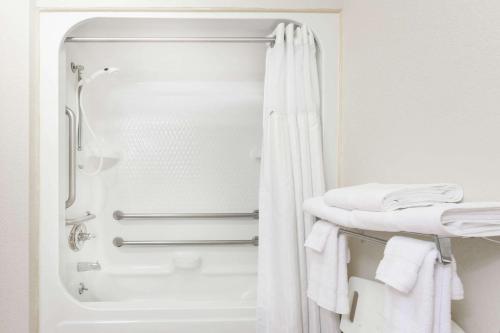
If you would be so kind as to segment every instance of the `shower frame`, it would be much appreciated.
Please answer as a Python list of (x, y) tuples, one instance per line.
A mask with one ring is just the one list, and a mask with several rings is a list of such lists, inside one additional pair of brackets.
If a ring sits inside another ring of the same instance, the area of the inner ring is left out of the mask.
[[(68, 161), (61, 157), (61, 142), (67, 139), (63, 130), (67, 120), (64, 115), (65, 101), (63, 78), (70, 65), (64, 62), (64, 40), (76, 26), (96, 18), (210, 19), (216, 20), (237, 19), (292, 21), (307, 25), (315, 32), (322, 55), (319, 62), (322, 99), (323, 139), (325, 147), (324, 160), (328, 187), (335, 187), (337, 177), (337, 134), (339, 102), (340, 34), (340, 19), (337, 13), (265, 12), (118, 12), (81, 11), (77, 12), (49, 11), (40, 13), (39, 62), (40, 167), (39, 242), (39, 333), (76, 333), (92, 331), (97, 333), (112, 332), (130, 333), (139, 331), (150, 332), (165, 328), (187, 333), (199, 331), (200, 325), (220, 325), (216, 326), (200, 326), (209, 329), (215, 328), (221, 333), (234, 331), (233, 321), (251, 326), (256, 310), (250, 308), (232, 309), (180, 309), (146, 304), (143, 308), (130, 307), (119, 302), (81, 302), (72, 297), (65, 288), (61, 280), (59, 259), (62, 245), (66, 245), (65, 232), (65, 206), (67, 182), (61, 175)], [(235, 316), (231, 320), (223, 321), (229, 316)]]

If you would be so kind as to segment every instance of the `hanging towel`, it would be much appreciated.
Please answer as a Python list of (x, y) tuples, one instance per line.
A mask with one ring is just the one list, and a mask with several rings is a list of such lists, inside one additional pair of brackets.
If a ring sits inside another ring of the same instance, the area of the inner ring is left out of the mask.
[(351, 210), (378, 211), (390, 211), (405, 208), (427, 206), (440, 203), (453, 203), (460, 202), (463, 197), (463, 190), (459, 185), (453, 184), (387, 184), (371, 183), (360, 185), (333, 189), (327, 192), (324, 197), (325, 203), (329, 206)]
[(415, 285), (419, 276), (419, 272), (423, 261), (430, 251), (436, 248), (434, 243), (411, 238), (395, 236), (391, 238), (386, 247), (384, 253), (384, 258), (379, 264), (376, 278), (404, 293), (409, 293)]
[(312, 230), (305, 243), (309, 265), (307, 296), (322, 308), (340, 314), (345, 314), (349, 312), (347, 264), (350, 259), (346, 236), (339, 232), (339, 228), (331, 223), (323, 221), (319, 221), (313, 224)]
[(451, 299), (463, 299), (463, 287), (456, 273), (456, 264), (442, 265), (437, 263), (438, 253), (434, 243), (400, 236), (391, 238), (388, 243), (384, 252), (384, 257), (377, 269), (376, 278), (386, 284), (384, 307), (385, 328), (383, 333), (451, 333)]
[(460, 300), (464, 298), (464, 292), (463, 285), (457, 273), (457, 266), (454, 257), (452, 263), (448, 265), (437, 265), (435, 276), (435, 289), (434, 293), (436, 298), (434, 310), (434, 326), (433, 333), (448, 333), (453, 331), (452, 327), (453, 327), (451, 319), (451, 309), (450, 294), (451, 296), (451, 300)]
[(372, 212), (355, 210), (351, 211), (335, 207), (330, 207), (325, 204), (322, 196), (305, 200), (303, 207), (307, 213), (341, 226), (375, 231), (404, 232), (412, 232), (448, 236), (471, 237), (491, 237), (500, 235), (500, 202), (473, 202), (453, 204), (442, 204), (425, 207), (418, 207), (385, 212)]

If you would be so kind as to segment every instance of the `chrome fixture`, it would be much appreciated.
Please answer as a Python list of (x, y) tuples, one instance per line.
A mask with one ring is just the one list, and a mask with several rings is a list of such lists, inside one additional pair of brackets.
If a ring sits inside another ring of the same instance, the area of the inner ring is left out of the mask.
[(96, 237), (92, 234), (87, 232), (87, 228), (84, 224), (78, 223), (80, 224), (74, 224), (70, 232), (70, 234), (68, 240), (69, 246), (74, 252), (78, 251), (82, 249), (85, 242)]
[(87, 211), (86, 214), (86, 215), (79, 217), (68, 219), (65, 220), (65, 224), (68, 225), (73, 225), (82, 223), (96, 218), (96, 215), (91, 213), (92, 212)]
[(73, 205), (76, 199), (76, 144), (75, 140), (76, 122), (76, 116), (73, 110), (66, 106), (65, 108), (65, 112), (68, 117), (69, 121), (69, 142), (68, 144), (69, 148), (68, 177), (68, 197), (65, 203), (65, 207), (67, 208)]
[(229, 43), (269, 43), (274, 44), (275, 40), (275, 37), (66, 37), (65, 42), (70, 43), (78, 42), (91, 43), (99, 43), (108, 42), (112, 43), (129, 42), (173, 42), (184, 43), (188, 42)]
[(218, 245), (249, 245), (258, 246), (258, 236), (256, 236), (251, 239), (247, 240), (167, 240), (163, 241), (159, 240), (147, 241), (126, 241), (120, 237), (115, 237), (113, 240), (113, 245), (117, 247), (128, 246), (188, 246), (199, 245), (203, 246)]
[[(414, 233), (405, 233), (414, 235), (423, 236), (432, 236), (433, 240), (436, 245), (436, 248), (439, 252), (439, 262), (444, 265), (452, 263), (452, 259), (451, 242), (450, 238), (442, 237), (437, 235), (433, 235)], [(380, 238), (372, 236), (366, 235), (362, 233), (347, 229), (341, 227), (339, 231), (345, 234), (359, 239), (364, 240), (380, 245), (384, 246), (387, 244), (387, 240)]]
[[(70, 65), (71, 71), (74, 73), (78, 73), (80, 75), (82, 70), (84, 70), (84, 66), (82, 65), (78, 65), (73, 62), (71, 62)], [(80, 79), (80, 78), (81, 77), (77, 78)]]
[(77, 272), (93, 271), (97, 270), (101, 270), (101, 265), (97, 261), (95, 262), (78, 262), (77, 265)]
[(79, 295), (81, 295), (86, 291), (88, 291), (88, 287), (87, 289), (83, 283), (79, 283), (79, 287), (78, 291)]
[(236, 218), (248, 218), (259, 219), (259, 212), (258, 210), (248, 213), (150, 213), (152, 214), (144, 213), (125, 213), (118, 210), (113, 212), (113, 218), (116, 220), (123, 220), (127, 219), (136, 220), (141, 220), (146, 219), (151, 220), (174, 219), (213, 219)]
[(440, 262), (443, 264), (448, 264), (452, 263), (453, 260), (451, 248), (451, 242), (450, 238), (442, 238), (434, 234), (433, 238), (440, 256)]
[[(82, 151), (82, 114), (80, 106), (80, 100), (81, 86), (78, 86), (77, 91), (77, 104), (78, 114), (77, 135), (77, 147), (78, 151)], [(84, 69), (84, 65), (78, 65), (71, 61), (70, 66), (72, 72), (77, 74), (77, 82), (80, 82), (82, 78), (82, 73)]]

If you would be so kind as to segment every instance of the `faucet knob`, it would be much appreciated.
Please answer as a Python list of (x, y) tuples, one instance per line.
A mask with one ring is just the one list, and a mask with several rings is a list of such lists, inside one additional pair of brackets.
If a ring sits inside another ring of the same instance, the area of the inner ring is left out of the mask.
[(94, 234), (88, 233), (85, 224), (81, 223), (82, 224), (75, 224), (72, 228), (69, 236), (68, 241), (70, 248), (74, 251), (79, 251), (83, 246), (86, 241), (92, 239), (96, 237)]
[(78, 234), (78, 240), (81, 241), (85, 241), (96, 238), (96, 235), (91, 233), (82, 233)]

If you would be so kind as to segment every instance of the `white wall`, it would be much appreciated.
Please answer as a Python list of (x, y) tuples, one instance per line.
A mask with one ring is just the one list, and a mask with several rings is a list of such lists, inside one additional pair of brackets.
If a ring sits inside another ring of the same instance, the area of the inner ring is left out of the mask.
[[(342, 149), (341, 182), (345, 185), (374, 181), (387, 182), (428, 182), (445, 181), (456, 182), (464, 185), (467, 200), (500, 200), (500, 38), (500, 2), (491, 0), (476, 1), (456, 0), (433, 1), (429, 0), (387, 0), (373, 1), (349, 0), (344, 3), (343, 30)], [(466, 290), (466, 299), (454, 305), (454, 316), (467, 332), (498, 333), (500, 329), (500, 290), (497, 284), (500, 273), (500, 246), (477, 240), (454, 241), (454, 249)], [(365, 244), (354, 248), (353, 273), (371, 277), (382, 252)]]
[(0, 261), (1, 265), (0, 282), (0, 332), (28, 333), (29, 327), (29, 131), (29, 66), (29, 19), (30, 11), (29, 0), (5, 1), (0, 8), (0, 145)]

